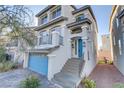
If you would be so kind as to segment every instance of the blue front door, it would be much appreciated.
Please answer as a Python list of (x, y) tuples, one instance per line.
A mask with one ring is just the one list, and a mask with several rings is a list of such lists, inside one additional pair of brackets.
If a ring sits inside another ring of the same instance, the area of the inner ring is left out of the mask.
[(47, 77), (48, 69), (48, 60), (47, 56), (37, 55), (33, 54), (35, 55), (30, 55), (29, 57), (29, 61), (28, 68), (33, 71), (34, 71), (43, 75), (46, 75)]
[(83, 50), (82, 39), (78, 39), (78, 56), (80, 59), (83, 55)]

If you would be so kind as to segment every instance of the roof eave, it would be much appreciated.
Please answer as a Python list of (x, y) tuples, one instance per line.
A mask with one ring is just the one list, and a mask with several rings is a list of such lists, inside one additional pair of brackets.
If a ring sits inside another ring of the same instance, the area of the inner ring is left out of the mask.
[(59, 22), (66, 20), (68, 20), (68, 18), (66, 17), (62, 17), (64, 16), (57, 18), (51, 21), (50, 22), (37, 27), (33, 30), (38, 31), (52, 25)]
[(70, 28), (74, 26), (79, 25), (85, 23), (91, 24), (92, 22), (87, 18), (86, 18), (83, 20), (78, 22), (74, 22), (66, 25), (69, 29)]

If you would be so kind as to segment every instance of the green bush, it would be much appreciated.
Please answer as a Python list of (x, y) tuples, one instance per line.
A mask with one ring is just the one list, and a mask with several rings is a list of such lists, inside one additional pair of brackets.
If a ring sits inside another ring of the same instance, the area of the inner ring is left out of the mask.
[(104, 64), (106, 63), (102, 60), (99, 60), (98, 64)]
[(25, 88), (38, 88), (40, 85), (40, 80), (35, 76), (30, 76), (23, 81), (21, 81), (20, 86), (20, 87)]
[(5, 49), (1, 46), (0, 47), (0, 63), (5, 61), (6, 59)]
[(115, 83), (113, 86), (113, 88), (124, 88), (124, 84), (120, 83)]
[(15, 63), (10, 61), (8, 62), (9, 61), (0, 63), (0, 72), (4, 72), (14, 69), (18, 68), (18, 67), (17, 63)]
[(111, 61), (109, 61), (108, 64), (112, 65), (114, 63)]
[(81, 82), (84, 87), (87, 88), (96, 88), (96, 84), (95, 81), (92, 80), (85, 77), (82, 81), (83, 82)]

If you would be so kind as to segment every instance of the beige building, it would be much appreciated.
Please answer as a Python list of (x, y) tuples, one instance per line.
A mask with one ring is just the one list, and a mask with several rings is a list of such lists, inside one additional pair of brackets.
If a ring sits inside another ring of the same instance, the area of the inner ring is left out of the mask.
[(116, 5), (117, 6), (113, 6), (112, 13), (110, 19), (110, 34), (111, 42), (112, 52), (111, 50), (112, 55), (112, 59), (114, 64), (120, 71), (121, 72), (124, 74), (124, 6), (120, 6)]
[(111, 50), (110, 39), (110, 35), (108, 34), (104, 34), (106, 35), (102, 35), (102, 45), (99, 51), (98, 52), (98, 60), (104, 60), (104, 58), (107, 58), (108, 60), (112, 60), (111, 55)]
[(29, 49), (25, 54), (24, 68), (27, 68), (43, 75), (47, 76), (48, 79), (53, 81), (53, 82), (58, 84), (63, 87), (76, 87), (84, 76), (88, 76), (92, 71), (96, 65), (97, 57), (97, 31), (98, 33), (97, 27), (96, 20), (92, 10), (90, 6), (84, 6), (78, 9), (74, 6), (70, 5), (49, 5), (38, 13), (36, 16), (38, 20), (38, 26), (36, 26), (34, 30), (35, 30), (37, 38), (37, 42), (36, 46), (32, 49)]

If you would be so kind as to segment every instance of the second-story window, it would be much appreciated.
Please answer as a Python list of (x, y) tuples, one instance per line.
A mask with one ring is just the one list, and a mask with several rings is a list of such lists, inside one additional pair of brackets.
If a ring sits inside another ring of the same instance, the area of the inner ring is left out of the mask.
[(41, 19), (41, 24), (47, 23), (47, 15), (43, 17)]
[(63, 45), (63, 41), (62, 30), (60, 26), (58, 26), (53, 28), (52, 27), (51, 32), (56, 32), (59, 38), (58, 37), (59, 41), (59, 44), (62, 45)]
[(60, 6), (58, 7), (53, 11), (52, 11), (51, 15), (51, 19), (57, 18), (57, 17), (61, 16), (61, 7)]
[(47, 44), (51, 44), (51, 35), (49, 31), (44, 31), (39, 33), (40, 36), (39, 41), (39, 45)]
[(79, 14), (81, 15), (76, 16), (76, 21), (82, 21), (84, 18), (84, 14)]
[(61, 35), (61, 28), (62, 27), (58, 26), (51, 29), (52, 33), (53, 32), (55, 31), (58, 32), (59, 35)]

